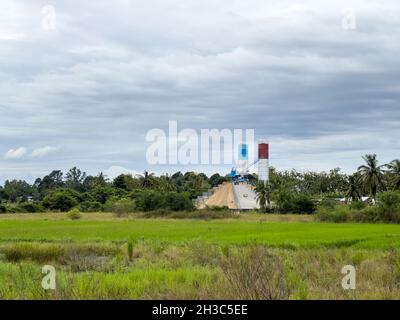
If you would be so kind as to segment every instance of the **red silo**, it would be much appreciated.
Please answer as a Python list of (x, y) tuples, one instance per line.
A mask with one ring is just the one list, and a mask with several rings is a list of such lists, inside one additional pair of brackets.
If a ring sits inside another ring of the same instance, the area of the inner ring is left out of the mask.
[(258, 159), (269, 159), (269, 145), (266, 143), (260, 143), (258, 146)]

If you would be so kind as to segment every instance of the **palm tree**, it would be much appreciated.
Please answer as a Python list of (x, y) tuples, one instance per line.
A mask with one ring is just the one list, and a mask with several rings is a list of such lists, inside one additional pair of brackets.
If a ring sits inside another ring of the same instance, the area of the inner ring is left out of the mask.
[(378, 188), (383, 184), (383, 172), (382, 167), (387, 166), (385, 165), (378, 166), (378, 162), (376, 154), (368, 154), (362, 157), (365, 160), (366, 164), (358, 167), (358, 172), (360, 175), (361, 180), (366, 191), (368, 191), (370, 195), (375, 201)]
[(270, 204), (270, 197), (271, 193), (270, 186), (268, 182), (261, 182), (260, 180), (256, 186), (255, 190), (256, 194), (256, 199), (260, 206), (260, 208), (264, 213), (266, 209)]
[(140, 186), (145, 189), (147, 188), (151, 188), (154, 184), (154, 174), (152, 173), (147, 172), (149, 171), (144, 171), (143, 177), (142, 175), (140, 178)]
[(398, 159), (394, 160), (391, 163), (387, 164), (387, 168), (389, 169), (389, 173), (393, 176), (393, 182), (395, 191), (396, 190), (400, 189), (400, 160)]
[(166, 175), (161, 177), (160, 180), (160, 186), (159, 186), (162, 191), (169, 192), (174, 191), (176, 190), (176, 186), (174, 183), (173, 179), (167, 174)]
[(360, 200), (362, 195), (359, 181), (360, 179), (358, 175), (356, 174), (354, 174), (348, 177), (348, 188), (346, 192), (346, 200), (348, 203), (350, 199), (353, 201), (358, 201)]

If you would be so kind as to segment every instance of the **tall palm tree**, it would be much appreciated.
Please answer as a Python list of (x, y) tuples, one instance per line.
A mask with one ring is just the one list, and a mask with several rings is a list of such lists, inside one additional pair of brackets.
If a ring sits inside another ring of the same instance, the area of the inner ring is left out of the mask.
[(394, 189), (399, 190), (400, 188), (400, 160), (398, 159), (394, 160), (391, 163), (387, 164), (387, 168), (389, 169), (389, 173), (393, 176), (393, 179)]
[(378, 188), (383, 184), (383, 172), (382, 167), (387, 166), (385, 165), (378, 166), (378, 162), (376, 154), (368, 154), (362, 157), (367, 164), (358, 167), (358, 172), (360, 175), (361, 180), (366, 191), (368, 191), (371, 197), (376, 201), (376, 196)]
[(268, 182), (260, 182), (262, 181), (258, 182), (255, 189), (256, 195), (256, 199), (260, 206), (260, 208), (263, 212), (270, 204), (270, 199), (271, 191), (270, 186)]
[(348, 177), (348, 188), (346, 192), (346, 200), (348, 203), (350, 199), (353, 201), (358, 201), (360, 200), (362, 195), (359, 181), (359, 176), (356, 174), (354, 174)]
[(144, 171), (143, 177), (142, 175), (140, 178), (140, 183), (141, 187), (146, 189), (147, 188), (151, 188), (154, 184), (154, 174), (152, 173), (147, 172), (149, 171)]

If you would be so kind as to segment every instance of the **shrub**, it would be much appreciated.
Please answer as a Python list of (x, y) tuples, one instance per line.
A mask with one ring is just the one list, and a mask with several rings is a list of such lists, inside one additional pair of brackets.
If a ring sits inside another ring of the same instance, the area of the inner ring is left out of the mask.
[(220, 210), (216, 211), (204, 209), (200, 210), (186, 211), (174, 211), (163, 209), (157, 209), (159, 210), (149, 211), (139, 213), (139, 216), (145, 218), (161, 218), (184, 219), (203, 219), (201, 220), (219, 219), (238, 218), (238, 215), (234, 212), (230, 210), (223, 210), (225, 211)]
[(166, 199), (165, 204), (167, 208), (174, 211), (193, 210), (194, 206), (192, 201), (187, 193), (183, 192), (180, 193), (176, 192), (172, 192), (165, 195)]
[(384, 208), (389, 209), (393, 209), (400, 205), (400, 192), (396, 191), (385, 191), (387, 192), (383, 192), (378, 195), (378, 203)]
[(68, 218), (72, 220), (76, 220), (81, 219), (82, 216), (79, 210), (80, 209), (75, 208), (71, 210), (66, 214)]
[(147, 191), (135, 195), (136, 202), (135, 202), (137, 210), (146, 212), (151, 211), (162, 210), (183, 211), (187, 210), (187, 211), (195, 209), (189, 194), (185, 192), (175, 192), (161, 193), (153, 191)]
[(316, 216), (318, 220), (323, 221), (330, 221), (338, 223), (348, 221), (350, 217), (350, 210), (348, 206), (339, 205), (332, 208), (334, 209), (322, 207), (318, 208)]
[(291, 201), (292, 212), (295, 213), (302, 213), (311, 214), (315, 212), (315, 205), (311, 198), (309, 196), (302, 194), (298, 195), (296, 195)]
[(158, 209), (166, 209), (165, 200), (165, 199), (159, 192), (151, 191), (147, 191), (141, 193), (136, 196), (136, 200), (135, 202), (137, 210), (142, 211), (154, 211)]
[(365, 202), (359, 201), (354, 201), (350, 204), (350, 208), (353, 210), (361, 210), (367, 207), (367, 204)]
[(211, 206), (209, 207), (206, 208), (213, 211), (224, 211), (228, 210), (228, 207), (226, 206)]
[(77, 205), (80, 200), (80, 194), (75, 191), (71, 189), (54, 189), (56, 190), (51, 190), (49, 194), (44, 198), (43, 203), (44, 207), (53, 210), (59, 210), (65, 212), (70, 210)]
[(86, 212), (95, 212), (102, 211), (102, 205), (101, 203), (97, 201), (92, 201), (88, 200), (81, 203), (80, 206), (81, 211)]
[(327, 208), (334, 209), (336, 205), (336, 201), (333, 199), (325, 198), (327, 199), (323, 199), (319, 205), (321, 207)]
[(377, 222), (379, 219), (379, 208), (375, 206), (366, 206), (364, 209), (360, 210), (352, 209), (351, 212), (350, 216), (350, 220), (356, 222)]
[(400, 221), (400, 192), (394, 191), (387, 191), (379, 194), (378, 196), (378, 200), (379, 216), (381, 220), (388, 222), (392, 222), (399, 223)]
[(133, 200), (126, 198), (125, 198), (117, 200), (113, 199), (108, 200), (105, 205), (105, 210), (114, 213), (115, 215), (120, 217), (126, 215), (135, 211), (135, 204)]
[(399, 203), (400, 197), (395, 193), (397, 192), (384, 192), (379, 195), (379, 201), (378, 205), (372, 206), (368, 206), (364, 204), (340, 205), (335, 206), (333, 209), (322, 207), (318, 208), (316, 218), (321, 221), (344, 222), (348, 221), (361, 222), (389, 222), (400, 223), (400, 207)]

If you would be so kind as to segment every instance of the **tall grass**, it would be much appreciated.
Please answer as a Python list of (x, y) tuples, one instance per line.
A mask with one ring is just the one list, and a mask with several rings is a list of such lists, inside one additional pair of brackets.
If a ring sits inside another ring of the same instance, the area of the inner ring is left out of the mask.
[[(132, 249), (127, 249), (127, 243), (59, 243), (55, 244), (33, 243), (9, 243), (0, 245), (0, 299), (400, 299), (400, 249), (381, 250), (356, 248), (354, 243), (338, 244), (334, 246), (313, 248), (285, 247), (272, 248), (264, 245), (249, 243), (245, 245), (220, 245), (198, 240), (193, 240), (175, 244), (149, 240), (140, 241), (133, 238)], [(44, 264), (53, 264), (57, 272), (57, 289), (46, 291), (41, 288), (41, 269)], [(341, 287), (342, 267), (350, 263), (356, 267), (357, 275), (357, 290), (347, 291)]]
[(277, 300), (288, 299), (290, 295), (290, 289), (287, 284), (283, 263), (280, 258), (267, 248), (260, 246), (251, 246), (249, 247), (240, 247), (227, 252), (221, 263), (223, 272), (228, 281), (231, 294), (233, 298), (240, 299), (263, 300)]

